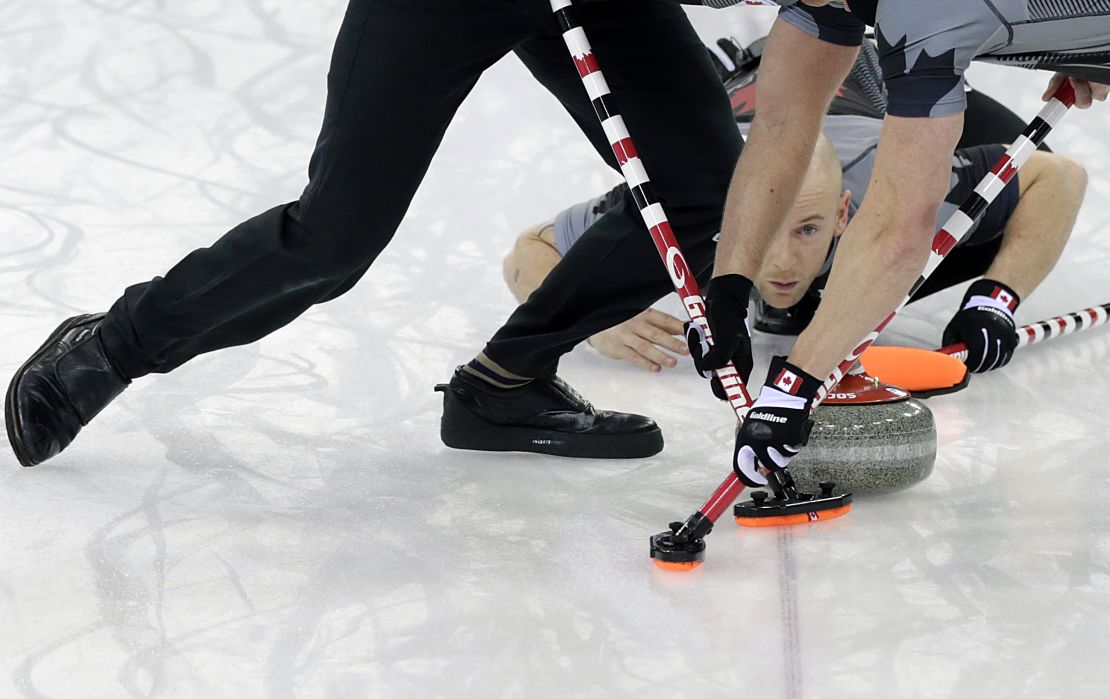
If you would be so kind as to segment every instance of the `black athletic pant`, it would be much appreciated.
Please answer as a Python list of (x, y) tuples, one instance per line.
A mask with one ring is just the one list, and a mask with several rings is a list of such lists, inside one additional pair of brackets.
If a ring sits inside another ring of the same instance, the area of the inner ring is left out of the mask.
[[(314, 304), (328, 302), (351, 288), (393, 237), (454, 113), (486, 68), (513, 50), (538, 80), (560, 100), (607, 163), (617, 165), (545, 0), (351, 0), (333, 53), (323, 127), (309, 167), (310, 182), (298, 201), (272, 209), (237, 226), (211, 246), (191, 253), (164, 276), (129, 288), (110, 310), (101, 329), (106, 348), (128, 377), (169, 371), (201, 353), (254, 341), (291, 321)], [(663, 0), (608, 0), (581, 6), (580, 15), (660, 197), (667, 204), (680, 241), (689, 242), (712, 235), (718, 227), (727, 187), (741, 145), (720, 80), (679, 5)], [(556, 332), (571, 344), (611, 325), (615, 314), (595, 314), (596, 303), (636, 310), (646, 298), (633, 280), (647, 273), (666, 281), (660, 263), (642, 255), (648, 237), (634, 207), (621, 207), (592, 238), (601, 242), (614, 227), (627, 233), (590, 246), (597, 258), (579, 255), (544, 285), (543, 297), (561, 299)], [(551, 341), (547, 334), (519, 343), (523, 355)], [(528, 374), (525, 363), (511, 363), (509, 369)]]

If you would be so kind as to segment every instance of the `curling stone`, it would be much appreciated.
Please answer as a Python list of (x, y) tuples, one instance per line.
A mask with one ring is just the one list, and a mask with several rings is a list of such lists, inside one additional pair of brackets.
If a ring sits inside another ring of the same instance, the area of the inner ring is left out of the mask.
[(936, 459), (937, 433), (931, 411), (907, 391), (881, 382), (859, 370), (844, 378), (813, 414), (814, 424), (808, 445), (789, 465), (799, 491), (818, 492), (822, 481), (835, 481), (838, 491), (858, 494), (873, 494), (897, 491), (919, 483), (931, 473)]

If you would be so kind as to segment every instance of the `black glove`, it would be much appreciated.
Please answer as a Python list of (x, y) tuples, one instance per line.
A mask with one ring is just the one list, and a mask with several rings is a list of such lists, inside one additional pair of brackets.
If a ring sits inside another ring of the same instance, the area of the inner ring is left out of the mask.
[(745, 385), (749, 380), (753, 365), (751, 342), (746, 322), (748, 301), (753, 283), (741, 275), (731, 274), (711, 279), (706, 288), (705, 299), (706, 317), (713, 336), (713, 345), (709, 344), (701, 327), (694, 323), (685, 323), (685, 334), (696, 369), (705, 377), (710, 379), (714, 395), (723, 400), (728, 400), (727, 395), (712, 370), (722, 368), (731, 360)]
[(1014, 314), (1020, 302), (1018, 295), (1011, 289), (1002, 283), (982, 278), (972, 284), (965, 295), (961, 307), (944, 330), (941, 343), (945, 346), (961, 342), (967, 345), (968, 353), (965, 362), (971, 372), (982, 373), (1005, 366), (1010, 360), (1018, 342)]
[(767, 479), (759, 470), (760, 465), (771, 471), (778, 471), (786, 468), (791, 460), (808, 441), (813, 422), (810, 418), (811, 407), (822, 382), (786, 361), (786, 357), (773, 357), (765, 384), (737, 433), (734, 454), (734, 470), (741, 481), (750, 487), (767, 486)]

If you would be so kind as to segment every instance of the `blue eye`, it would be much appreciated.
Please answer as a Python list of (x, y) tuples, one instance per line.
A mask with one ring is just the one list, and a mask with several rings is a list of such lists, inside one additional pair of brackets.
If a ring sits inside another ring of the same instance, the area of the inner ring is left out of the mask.
[(807, 225), (798, 229), (799, 233), (807, 237), (816, 235), (819, 231), (819, 228), (813, 225)]

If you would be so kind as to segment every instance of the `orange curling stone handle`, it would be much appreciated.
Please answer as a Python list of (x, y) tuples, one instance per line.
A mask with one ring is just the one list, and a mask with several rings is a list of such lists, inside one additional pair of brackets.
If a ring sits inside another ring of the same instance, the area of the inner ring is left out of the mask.
[(861, 372), (847, 375), (829, 392), (822, 404), (823, 406), (838, 405), (870, 405), (894, 403), (907, 400), (911, 396), (910, 392), (899, 387), (881, 382), (880, 380), (865, 373)]

